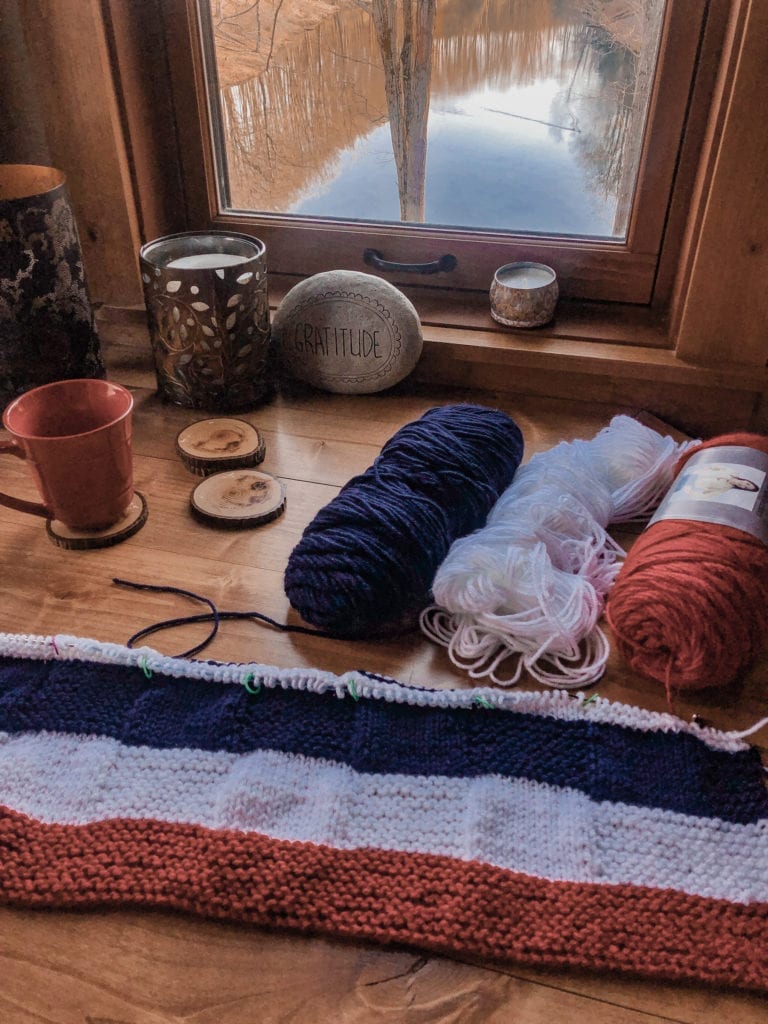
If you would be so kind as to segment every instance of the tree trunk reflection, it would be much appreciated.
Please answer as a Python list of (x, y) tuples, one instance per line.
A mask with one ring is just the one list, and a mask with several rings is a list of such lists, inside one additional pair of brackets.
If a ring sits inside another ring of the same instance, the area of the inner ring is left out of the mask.
[(377, 41), (383, 64), (390, 130), (397, 173), (401, 220), (409, 222), (424, 221), (425, 178), (427, 151), (427, 136), (436, 0), (423, 0), (414, 4), (411, 0), (403, 0), (402, 11), (398, 12), (396, 0), (373, 0), (372, 12)]

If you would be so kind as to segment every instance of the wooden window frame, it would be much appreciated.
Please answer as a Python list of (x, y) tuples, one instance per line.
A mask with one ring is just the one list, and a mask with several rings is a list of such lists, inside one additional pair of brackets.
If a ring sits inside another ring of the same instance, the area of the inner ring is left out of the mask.
[[(425, 351), (416, 376), (434, 382), (640, 405), (690, 430), (704, 433), (749, 426), (768, 431), (766, 360), (768, 356), (768, 207), (761, 193), (768, 162), (768, 134), (755, 130), (755, 112), (768, 108), (768, 5), (760, 0), (709, 0), (682, 146), (651, 301), (643, 305), (564, 300), (552, 327), (532, 332), (502, 330), (489, 318), (487, 293), (448, 288), (429, 296), (414, 285), (404, 289), (417, 298), (424, 326)], [(194, 213), (206, 199), (184, 175), (180, 153), (204, 166), (203, 126), (178, 115), (178, 104), (198, 111), (194, 68), (178, 78), (175, 48), (190, 51), (184, 0), (27, 0), (15, 0), (28, 42), (30, 62), (46, 119), (51, 162), (66, 170), (77, 213), (92, 292), (108, 306), (132, 306), (138, 323), (144, 314), (135, 252), (140, 241), (198, 225)], [(272, 273), (271, 289), (275, 303), (297, 277)], [(9, 86), (0, 73), (0, 98), (13, 105), (13, 80)]]
[[(694, 68), (707, 21), (708, 6), (699, 0), (668, 0), (662, 29), (659, 62), (648, 107), (646, 130), (640, 156), (634, 200), (625, 240), (593, 239), (505, 232), (457, 230), (430, 225), (343, 223), (327, 218), (301, 218), (276, 214), (244, 213), (222, 209), (214, 156), (215, 127), (207, 110), (218, 102), (213, 54), (205, 54), (209, 35), (201, 21), (196, 0), (165, 0), (163, 6), (171, 44), (171, 85), (181, 133), (187, 142), (183, 167), (191, 222), (258, 234), (267, 244), (272, 269), (284, 275), (304, 276), (334, 267), (371, 272), (362, 259), (365, 248), (380, 250), (388, 260), (405, 263), (429, 262), (445, 252), (458, 253), (457, 269), (419, 282), (421, 290), (475, 290), (490, 282), (497, 267), (512, 260), (533, 259), (555, 266), (563, 297), (646, 305), (651, 301), (689, 98)], [(412, 288), (414, 277), (385, 273), (381, 274), (400, 287)], [(185, 100), (194, 94), (195, 106)]]

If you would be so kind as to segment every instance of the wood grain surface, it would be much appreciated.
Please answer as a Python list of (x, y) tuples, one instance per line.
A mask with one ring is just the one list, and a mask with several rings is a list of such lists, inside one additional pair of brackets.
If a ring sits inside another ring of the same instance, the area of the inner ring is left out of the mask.
[[(755, 996), (701, 987), (654, 983), (572, 971), (536, 970), (242, 927), (158, 912), (61, 912), (0, 908), (0, 1021), (4, 1024), (335, 1024), (363, 1022), (517, 1024), (677, 1021), (755, 1024), (766, 1019), (765, 1001)], [(297, 621), (283, 592), (282, 579), (288, 556), (306, 524), (351, 476), (365, 469), (397, 428), (440, 401), (472, 400), (506, 409), (518, 423), (526, 439), (526, 458), (563, 440), (595, 435), (621, 407), (487, 393), (402, 390), (385, 395), (335, 396), (304, 392), (282, 397), (244, 417), (262, 432), (267, 446), (262, 468), (282, 480), (288, 497), (285, 515), (258, 530), (233, 533), (199, 523), (189, 513), (189, 495), (198, 482), (176, 455), (174, 439), (195, 413), (159, 403), (148, 367), (148, 355), (116, 342), (105, 346), (111, 377), (135, 389), (134, 445), (136, 485), (149, 502), (149, 521), (138, 534), (114, 548), (80, 552), (54, 547), (41, 520), (0, 508), (0, 629), (35, 634), (70, 633), (118, 643), (152, 621), (199, 610), (179, 597), (131, 592), (112, 584), (113, 576), (189, 589), (211, 597), (224, 610), (258, 610), (280, 621)], [(283, 667), (312, 666), (337, 672), (361, 667), (424, 686), (467, 686), (467, 679), (450, 665), (444, 651), (416, 634), (393, 642), (342, 642), (282, 633), (248, 622), (224, 623), (214, 644), (200, 656), (226, 660), (254, 660)], [(737, 692), (682, 698), (674, 709), (683, 719), (696, 712), (720, 727), (741, 728), (752, 723), (768, 709), (768, 660), (762, 658)], [(657, 710), (667, 710), (660, 687), (636, 677), (613, 656), (606, 676), (595, 689), (603, 696)], [(23, 463), (8, 458), (0, 464), (2, 489), (31, 499), (35, 494)], [(172, 655), (201, 639), (201, 626), (153, 638), (152, 645)]]

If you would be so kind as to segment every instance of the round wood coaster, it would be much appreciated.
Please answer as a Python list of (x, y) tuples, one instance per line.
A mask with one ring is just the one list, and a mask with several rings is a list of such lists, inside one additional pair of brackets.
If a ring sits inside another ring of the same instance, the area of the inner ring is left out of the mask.
[(122, 518), (107, 529), (96, 531), (74, 530), (57, 520), (53, 519), (46, 520), (46, 529), (49, 537), (56, 545), (67, 549), (82, 550), (108, 547), (119, 543), (137, 533), (148, 519), (148, 512), (146, 500), (142, 494), (136, 491), (131, 502)]
[(277, 518), (284, 512), (286, 502), (284, 485), (276, 478), (262, 471), (250, 469), (237, 469), (211, 475), (195, 487), (191, 496), (191, 508), (195, 516), (210, 524), (231, 528), (243, 528), (260, 526)]
[(190, 424), (179, 433), (176, 440), (177, 451), (184, 465), (196, 475), (205, 476), (234, 468), (255, 466), (263, 460), (265, 453), (265, 444), (260, 432), (247, 421), (226, 417), (217, 417), (197, 421)]

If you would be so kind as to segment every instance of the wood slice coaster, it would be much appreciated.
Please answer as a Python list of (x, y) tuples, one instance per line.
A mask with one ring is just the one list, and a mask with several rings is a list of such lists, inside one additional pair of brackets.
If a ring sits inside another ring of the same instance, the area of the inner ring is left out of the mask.
[(196, 475), (205, 476), (234, 468), (255, 466), (263, 460), (265, 453), (265, 444), (260, 432), (247, 421), (226, 417), (216, 417), (193, 422), (180, 432), (176, 440), (176, 449), (185, 466)]
[(194, 515), (207, 523), (226, 528), (244, 528), (260, 526), (277, 518), (283, 513), (286, 504), (285, 489), (281, 481), (265, 472), (251, 469), (237, 469), (211, 475), (195, 487), (191, 496), (191, 507)]
[(51, 519), (46, 521), (47, 534), (54, 544), (66, 549), (83, 550), (108, 547), (119, 543), (137, 533), (147, 521), (148, 513), (146, 500), (140, 492), (136, 491), (130, 504), (121, 519), (107, 529), (94, 531), (74, 530), (57, 520)]

